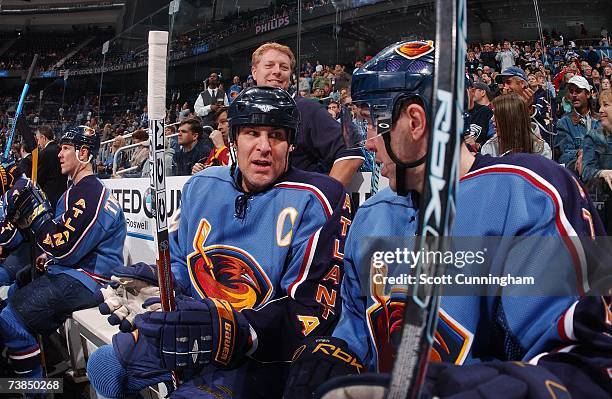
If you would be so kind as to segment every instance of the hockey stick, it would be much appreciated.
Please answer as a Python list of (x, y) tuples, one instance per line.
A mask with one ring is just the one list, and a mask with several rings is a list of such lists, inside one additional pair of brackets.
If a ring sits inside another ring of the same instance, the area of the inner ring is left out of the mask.
[[(444, 247), (450, 234), (455, 211), (455, 192), (457, 183), (459, 162), (459, 139), (463, 129), (464, 66), (466, 29), (466, 9), (465, 0), (436, 0), (436, 37), (435, 70), (430, 133), (428, 139), (428, 152), (419, 218), (419, 238), (416, 250), (438, 250)], [(428, 359), (433, 343), (437, 323), (439, 303), (439, 286), (429, 285), (422, 286), (417, 283), (407, 298), (400, 344), (397, 353), (387, 394), (387, 399), (418, 399), (426, 375)], [(414, 269), (415, 275), (435, 276), (442, 273), (442, 264), (425, 264), (421, 262)]]
[(18, 119), (22, 112), (23, 107), (29, 88), (30, 81), (34, 71), (38, 58), (38, 54), (35, 54), (28, 72), (25, 82), (15, 114), (14, 118), (14, 122), (10, 133), (7, 140), (5, 149), (4, 154), (4, 159), (8, 159), (12, 143), (16, 130), (17, 123)]
[[(147, 106), (149, 115), (150, 139), (150, 162), (152, 162), (150, 179), (151, 195), (152, 200), (155, 205), (156, 221), (156, 232), (157, 254), (156, 261), (158, 272), (158, 283), (160, 290), (160, 298), (163, 311), (171, 311), (175, 309), (175, 305), (172, 274), (171, 270), (166, 201), (166, 185), (165, 166), (164, 123), (166, 112), (166, 71), (168, 36), (168, 31), (149, 31), (148, 43), (149, 49), (148, 78), (148, 89)], [(176, 373), (172, 371), (173, 386), (178, 388), (179, 380)]]
[(148, 40), (149, 46), (148, 91), (147, 107), (149, 112), (151, 136), (151, 158), (152, 164), (150, 180), (151, 194), (155, 204), (156, 218), (157, 262), (161, 304), (164, 311), (174, 310), (174, 295), (170, 261), (170, 253), (167, 221), (165, 163), (164, 129), (166, 86), (166, 52), (168, 41), (168, 32), (162, 31), (150, 31)]

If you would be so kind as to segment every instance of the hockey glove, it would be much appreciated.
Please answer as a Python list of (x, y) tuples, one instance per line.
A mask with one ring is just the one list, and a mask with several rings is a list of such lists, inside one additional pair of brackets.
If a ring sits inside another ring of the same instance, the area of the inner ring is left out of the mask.
[(121, 332), (130, 332), (134, 330), (134, 319), (138, 314), (142, 314), (146, 311), (156, 311), (161, 309), (159, 302), (147, 307), (143, 304), (150, 298), (159, 297), (160, 293), (157, 283), (156, 271), (155, 267), (141, 262), (129, 267), (121, 266), (113, 269), (111, 278), (112, 282), (99, 291), (99, 299), (102, 303), (99, 306), (100, 313), (104, 315), (109, 315), (108, 322), (112, 325), (118, 325)]
[(335, 377), (361, 373), (365, 370), (354, 353), (348, 348), (348, 344), (344, 340), (334, 337), (317, 337), (309, 339), (295, 353), (287, 381), (283, 397), (287, 399), (311, 399), (314, 391), (326, 381)]
[[(427, 375), (422, 397), (428, 397), (472, 399), (487, 399), (491, 398), (504, 399), (567, 399), (571, 397), (566, 387), (552, 374), (545, 368), (517, 362), (507, 362), (496, 361), (464, 366), (458, 366), (447, 363), (439, 363), (433, 362), (429, 364)], [(386, 395), (386, 388), (389, 383), (389, 374), (375, 374), (369, 373), (361, 376), (348, 376), (329, 381), (317, 389), (313, 397), (323, 399), (383, 399)]]
[(30, 229), (35, 236), (46, 222), (53, 219), (53, 214), (51, 206), (42, 190), (37, 186), (32, 184), (31, 180), (23, 178), (19, 178), (5, 196), (5, 201), (6, 205), (5, 209), (7, 221), (8, 220), (20, 229)]
[(166, 312), (148, 312), (136, 317), (135, 324), (138, 329), (139, 334), (153, 340), (158, 348), (161, 361), (161, 367), (170, 370), (183, 370), (198, 371), (210, 364), (223, 368), (233, 368), (240, 365), (251, 345), (250, 340), (250, 327), (246, 319), (225, 301), (217, 299), (206, 298), (200, 301), (187, 297), (178, 296), (176, 300), (176, 311)]

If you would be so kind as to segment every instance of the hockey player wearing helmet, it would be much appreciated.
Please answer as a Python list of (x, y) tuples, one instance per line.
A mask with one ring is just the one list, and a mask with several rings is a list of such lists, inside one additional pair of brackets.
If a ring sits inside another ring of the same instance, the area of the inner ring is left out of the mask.
[[(440, 317), (430, 358), (438, 362), (430, 365), (425, 389), (433, 396), (479, 398), (491, 395), (502, 398), (605, 397), (610, 390), (610, 379), (600, 378), (601, 371), (611, 366), (606, 353), (611, 344), (609, 319), (610, 299), (595, 296), (581, 297), (577, 294), (589, 290), (583, 258), (576, 265), (572, 253), (586, 254), (581, 242), (568, 240), (568, 236), (605, 235), (593, 206), (579, 182), (558, 165), (542, 157), (526, 154), (515, 154), (497, 158), (470, 153), (462, 143), (459, 168), (460, 180), (454, 229), (454, 236), (536, 236), (559, 237), (531, 252), (518, 245), (496, 253), (492, 263), (503, 273), (524, 273), (526, 264), (538, 265), (531, 270), (541, 288), (552, 281), (554, 285), (574, 287), (574, 296), (489, 297), (471, 296), (446, 296), (441, 299)], [(376, 152), (377, 161), (385, 163), (381, 173), (390, 179), (390, 186), (395, 193), (384, 190), (364, 203), (356, 213), (345, 247), (345, 276), (342, 287), (343, 308), (341, 318), (332, 337), (308, 342), (298, 351), (287, 382), (286, 398), (381, 398), (388, 381), (387, 374), (345, 377), (333, 380), (334, 376), (360, 373), (356, 363), (373, 372), (391, 372), (401, 330), (404, 310), (405, 287), (379, 287), (362, 279), (370, 277), (372, 251), (386, 248), (370, 246), (386, 237), (415, 235), (418, 209), (417, 198), (425, 182), (425, 161), (430, 122), (429, 118), (434, 52), (433, 42), (402, 42), (388, 47), (354, 73), (351, 93), (369, 127), (366, 148)], [(343, 361), (320, 349), (323, 341), (341, 350), (351, 362)], [(550, 264), (556, 265), (554, 275), (550, 271)]]
[(123, 264), (123, 245), (126, 235), (125, 219), (121, 208), (110, 192), (93, 173), (91, 162), (99, 146), (99, 139), (93, 130), (81, 126), (65, 132), (61, 140), (62, 149), (59, 154), (62, 172), (72, 178), (72, 185), (59, 199), (54, 216), (44, 193), (27, 178), (18, 178), (3, 197), (4, 207), (1, 229), (17, 229), (16, 236), (31, 236), (47, 258), (43, 268), (45, 273), (27, 284), (14, 288), (8, 299), (8, 304), (0, 314), (0, 335), (8, 350), (8, 354), (15, 372), (21, 377), (41, 377), (40, 350), (35, 338), (36, 334), (48, 335), (57, 329), (73, 311), (98, 305), (97, 294), (103, 283), (109, 282), (110, 270)]
[(172, 269), (176, 288), (186, 295), (177, 297), (177, 310), (173, 312), (146, 312), (135, 317), (136, 332), (115, 334), (112, 345), (99, 348), (89, 359), (88, 374), (95, 389), (105, 397), (119, 397), (160, 381), (170, 381), (169, 370), (178, 370), (186, 379), (170, 397), (261, 398), (281, 397), (284, 386), (284, 376), (294, 351), (305, 336), (329, 335), (339, 316), (339, 292), (342, 275), (342, 253), (351, 215), (351, 202), (341, 184), (328, 176), (294, 169), (287, 161), (295, 140), (299, 117), (294, 100), (283, 89), (259, 86), (246, 89), (235, 98), (228, 111), (230, 141), (235, 162), (230, 166), (209, 167), (193, 175), (183, 187), (181, 209), (175, 224), (170, 227)]

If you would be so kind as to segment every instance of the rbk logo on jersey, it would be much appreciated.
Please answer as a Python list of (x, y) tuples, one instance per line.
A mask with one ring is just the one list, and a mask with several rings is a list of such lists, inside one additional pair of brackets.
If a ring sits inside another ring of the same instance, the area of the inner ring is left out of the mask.
[(272, 285), (262, 268), (250, 254), (242, 249), (226, 245), (216, 245), (204, 246), (205, 242), (212, 229), (211, 225), (206, 219), (202, 219), (194, 240), (194, 247), (195, 251), (188, 255), (187, 264), (192, 284), (202, 298), (206, 297), (222, 299), (231, 304), (234, 309), (239, 310), (246, 308), (256, 308), (266, 302), (272, 293)]
[(433, 41), (429, 40), (427, 41), (413, 41), (409, 42), (397, 47), (395, 51), (402, 56), (408, 59), (416, 59), (422, 56), (430, 53), (434, 51), (434, 45)]

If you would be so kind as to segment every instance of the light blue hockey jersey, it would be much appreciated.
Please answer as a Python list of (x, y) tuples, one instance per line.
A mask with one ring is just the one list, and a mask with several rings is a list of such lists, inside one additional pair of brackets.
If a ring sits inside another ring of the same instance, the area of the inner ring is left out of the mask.
[[(123, 265), (123, 248), (127, 231), (124, 213), (113, 195), (94, 174), (82, 178), (77, 184), (70, 187), (58, 200), (54, 219), (47, 221), (37, 233), (36, 240), (37, 244), (49, 257), (47, 272), (53, 274), (65, 273), (77, 279), (93, 292), (101, 288), (102, 284), (109, 282), (112, 269)], [(15, 230), (10, 245), (15, 246), (21, 238), (21, 233)], [(11, 224), (3, 221), (2, 225), (8, 237), (10, 229), (14, 229)]]
[(289, 361), (305, 335), (330, 335), (340, 313), (340, 288), (345, 237), (351, 222), (351, 201), (339, 182), (324, 175), (292, 169), (286, 173), (269, 189), (253, 195), (245, 193), (239, 188), (240, 171), (232, 175), (230, 167), (211, 167), (192, 176), (183, 187), (181, 210), (170, 226), (172, 271), (177, 284), (195, 298), (212, 297), (226, 300), (249, 320), (254, 346), (251, 356), (260, 361)]
[[(532, 155), (516, 154), (499, 158), (477, 155), (474, 165), (459, 183), (454, 236), (546, 236), (559, 237), (605, 235), (597, 214), (580, 184), (568, 171), (551, 161)], [(576, 346), (578, 321), (585, 318), (575, 313), (582, 309), (579, 296), (534, 297), (497, 296), (444, 296), (441, 302), (440, 316), (431, 359), (463, 364), (493, 359), (531, 361), (535, 363), (548, 351), (565, 350), (570, 351)], [(405, 293), (399, 292), (383, 298), (364, 296), (359, 278), (361, 271), (354, 269), (355, 258), (364, 252), (359, 246), (365, 236), (384, 236), (413, 235), (416, 227), (415, 205), (386, 190), (369, 199), (358, 211), (346, 244), (345, 277), (343, 284), (343, 314), (334, 335), (347, 341), (370, 371), (389, 371), (392, 365), (403, 313)], [(560, 240), (564, 248), (533, 248), (540, 262), (530, 264), (528, 260), (513, 258), (511, 253), (498, 253), (499, 273), (514, 271), (520, 274), (523, 267), (540, 267), (540, 277), (560, 280), (588, 290), (585, 253), (577, 242), (570, 240)], [(557, 251), (558, 259), (566, 259), (562, 264), (542, 262), (551, 250)], [(600, 318), (604, 321), (611, 311), (602, 305)], [(606, 331), (598, 331), (603, 338)], [(571, 265), (564, 268), (560, 264)]]

